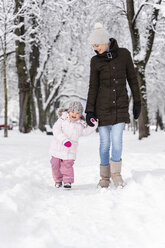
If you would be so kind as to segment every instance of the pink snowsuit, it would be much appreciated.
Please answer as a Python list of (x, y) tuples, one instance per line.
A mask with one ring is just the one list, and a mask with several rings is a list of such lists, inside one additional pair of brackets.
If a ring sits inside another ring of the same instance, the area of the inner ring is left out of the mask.
[[(74, 174), (73, 167), (74, 161), (76, 158), (76, 153), (78, 145), (78, 140), (80, 136), (83, 136), (88, 135), (94, 131), (97, 128), (98, 124), (97, 122), (94, 122), (95, 127), (92, 127), (88, 126), (84, 120), (80, 119), (76, 121), (71, 121), (67, 112), (63, 112), (62, 115), (53, 126), (53, 135), (54, 135), (52, 143), (50, 150), (50, 153), (52, 157), (51, 161), (52, 169), (52, 174), (55, 182), (68, 182), (73, 183), (74, 181)], [(69, 147), (64, 146), (65, 141), (66, 142), (69, 141), (73, 144)]]

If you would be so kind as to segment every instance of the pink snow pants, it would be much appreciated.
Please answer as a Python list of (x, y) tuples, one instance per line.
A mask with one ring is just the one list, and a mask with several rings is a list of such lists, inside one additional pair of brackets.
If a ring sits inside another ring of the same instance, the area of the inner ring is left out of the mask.
[(73, 168), (74, 160), (63, 160), (52, 156), (50, 163), (51, 163), (52, 171), (52, 175), (54, 179), (55, 182), (61, 182), (63, 181), (65, 183), (73, 183), (74, 181), (74, 172)]

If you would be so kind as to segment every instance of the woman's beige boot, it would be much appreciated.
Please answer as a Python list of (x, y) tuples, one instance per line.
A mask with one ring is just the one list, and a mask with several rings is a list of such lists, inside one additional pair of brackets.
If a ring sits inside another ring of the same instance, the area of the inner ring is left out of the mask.
[(100, 165), (100, 174), (101, 178), (99, 182), (99, 186), (104, 187), (102, 188), (106, 187), (106, 189), (109, 185), (110, 181), (110, 165), (108, 165), (104, 166)]
[(122, 163), (121, 159), (119, 162), (115, 162), (111, 160), (110, 161), (111, 178), (112, 178), (114, 184), (116, 187), (121, 186), (123, 187), (124, 186), (124, 182), (121, 175), (121, 161)]

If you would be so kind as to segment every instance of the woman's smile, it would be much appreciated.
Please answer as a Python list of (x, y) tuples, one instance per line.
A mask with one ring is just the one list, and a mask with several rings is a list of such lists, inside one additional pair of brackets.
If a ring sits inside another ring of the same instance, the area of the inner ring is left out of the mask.
[(93, 46), (94, 50), (98, 52), (100, 54), (104, 53), (108, 47), (110, 45), (108, 44), (93, 44)]

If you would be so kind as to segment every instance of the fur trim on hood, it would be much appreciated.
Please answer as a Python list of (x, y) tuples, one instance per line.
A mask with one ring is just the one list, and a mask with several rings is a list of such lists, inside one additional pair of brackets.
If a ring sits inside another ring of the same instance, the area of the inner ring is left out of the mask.
[[(64, 112), (68, 112), (68, 109), (66, 109), (62, 108), (58, 110), (58, 116), (61, 117), (63, 113)], [(80, 119), (84, 121), (85, 121), (85, 118), (82, 114), (80, 118)]]

